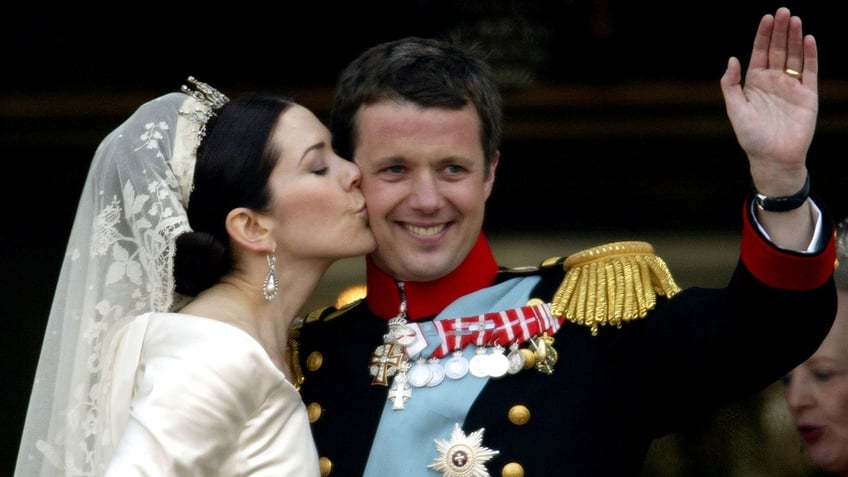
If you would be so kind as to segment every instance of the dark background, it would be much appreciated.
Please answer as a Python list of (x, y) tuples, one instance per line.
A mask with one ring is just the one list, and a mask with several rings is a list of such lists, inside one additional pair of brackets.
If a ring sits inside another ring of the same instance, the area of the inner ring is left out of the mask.
[(489, 205), (486, 230), (492, 234), (560, 235), (575, 233), (619, 234), (631, 240), (643, 235), (735, 234), (740, 226), (740, 203), (748, 188), (747, 163), (726, 118), (718, 82), (730, 55), (738, 56), (746, 66), (759, 18), (785, 4), (804, 19), (805, 32), (815, 34), (819, 44), (821, 97), (818, 128), (808, 161), (814, 187), (838, 218), (848, 216), (848, 203), (843, 192), (848, 174), (843, 151), (848, 122), (848, 71), (845, 34), (846, 2), (792, 1), (635, 2), (623, 0), (405, 1), (336, 2), (312, 1), (258, 7), (242, 2), (215, 7), (201, 3), (103, 5), (96, 8), (75, 4), (49, 7), (35, 4), (6, 8), (0, 18), (0, 41), (3, 46), (0, 82), (0, 152), (7, 168), (0, 178), (6, 224), (0, 249), (4, 273), (0, 277), (4, 306), (4, 400), (0, 465), (12, 468), (42, 334), (79, 193), (97, 142), (143, 102), (178, 88), (190, 74), (231, 95), (250, 89), (289, 93), (326, 119), (335, 76), (350, 59), (374, 43), (409, 35), (440, 36), (451, 32), (488, 48), (505, 91), (505, 132), (496, 188)]

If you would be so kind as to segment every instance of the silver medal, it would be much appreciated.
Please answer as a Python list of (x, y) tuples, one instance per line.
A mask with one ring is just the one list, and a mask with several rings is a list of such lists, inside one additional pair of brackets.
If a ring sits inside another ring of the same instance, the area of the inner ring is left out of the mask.
[(495, 346), (491, 354), (489, 355), (487, 363), (488, 367), (488, 377), (497, 378), (504, 376), (508, 372), (510, 364), (509, 360), (506, 355), (503, 354), (503, 348), (500, 346)]
[(463, 377), (468, 373), (469, 367), (469, 362), (462, 354), (461, 350), (453, 353), (451, 357), (445, 361), (444, 367), (446, 376), (451, 379), (459, 379)]
[(432, 370), (430, 366), (423, 357), (421, 356), (407, 374), (409, 384), (415, 387), (422, 387), (428, 385), (428, 384), (432, 377)]
[(490, 356), (487, 352), (486, 348), (481, 346), (476, 349), (476, 354), (471, 359), (469, 365), (469, 370), (471, 374), (477, 377), (487, 377), (489, 373), (489, 362)]
[(442, 383), (444, 379), (446, 374), (445, 369), (441, 364), (438, 358), (430, 358), (428, 365), (431, 369), (432, 375), (427, 385), (427, 386), (431, 387), (436, 386)]
[(510, 347), (510, 352), (507, 357), (508, 363), (508, 370), (507, 370), (509, 374), (516, 374), (522, 370), (523, 370), (525, 363), (525, 358), (524, 354), (520, 351), (518, 345), (514, 343)]

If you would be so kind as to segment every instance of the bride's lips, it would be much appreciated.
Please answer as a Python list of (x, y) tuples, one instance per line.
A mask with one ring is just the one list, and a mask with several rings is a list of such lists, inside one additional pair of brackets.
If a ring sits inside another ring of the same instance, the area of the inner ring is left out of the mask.
[(823, 433), (823, 428), (814, 426), (804, 426), (802, 425), (797, 428), (800, 437), (805, 443), (809, 443), (814, 441), (820, 438)]

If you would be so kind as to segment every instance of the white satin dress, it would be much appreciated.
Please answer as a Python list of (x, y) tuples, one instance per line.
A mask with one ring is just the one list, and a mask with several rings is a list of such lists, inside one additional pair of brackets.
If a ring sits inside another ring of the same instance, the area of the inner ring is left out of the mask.
[(109, 397), (109, 425), (114, 450), (106, 473), (107, 477), (162, 476), (187, 476), (314, 477), (320, 475), (317, 454), (304, 405), (298, 392), (273, 363), (260, 344), (244, 331), (225, 323), (206, 318), (178, 313), (150, 313), (140, 316), (118, 333), (113, 343), (115, 371)]

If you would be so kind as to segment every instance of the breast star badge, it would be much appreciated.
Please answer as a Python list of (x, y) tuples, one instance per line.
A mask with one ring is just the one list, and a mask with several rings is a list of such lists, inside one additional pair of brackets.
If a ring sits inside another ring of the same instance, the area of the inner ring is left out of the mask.
[(484, 464), (500, 452), (482, 446), (482, 436), (484, 429), (482, 428), (466, 436), (458, 424), (455, 424), (450, 440), (434, 439), (439, 456), (427, 467), (442, 473), (443, 477), (486, 477), (490, 476)]

